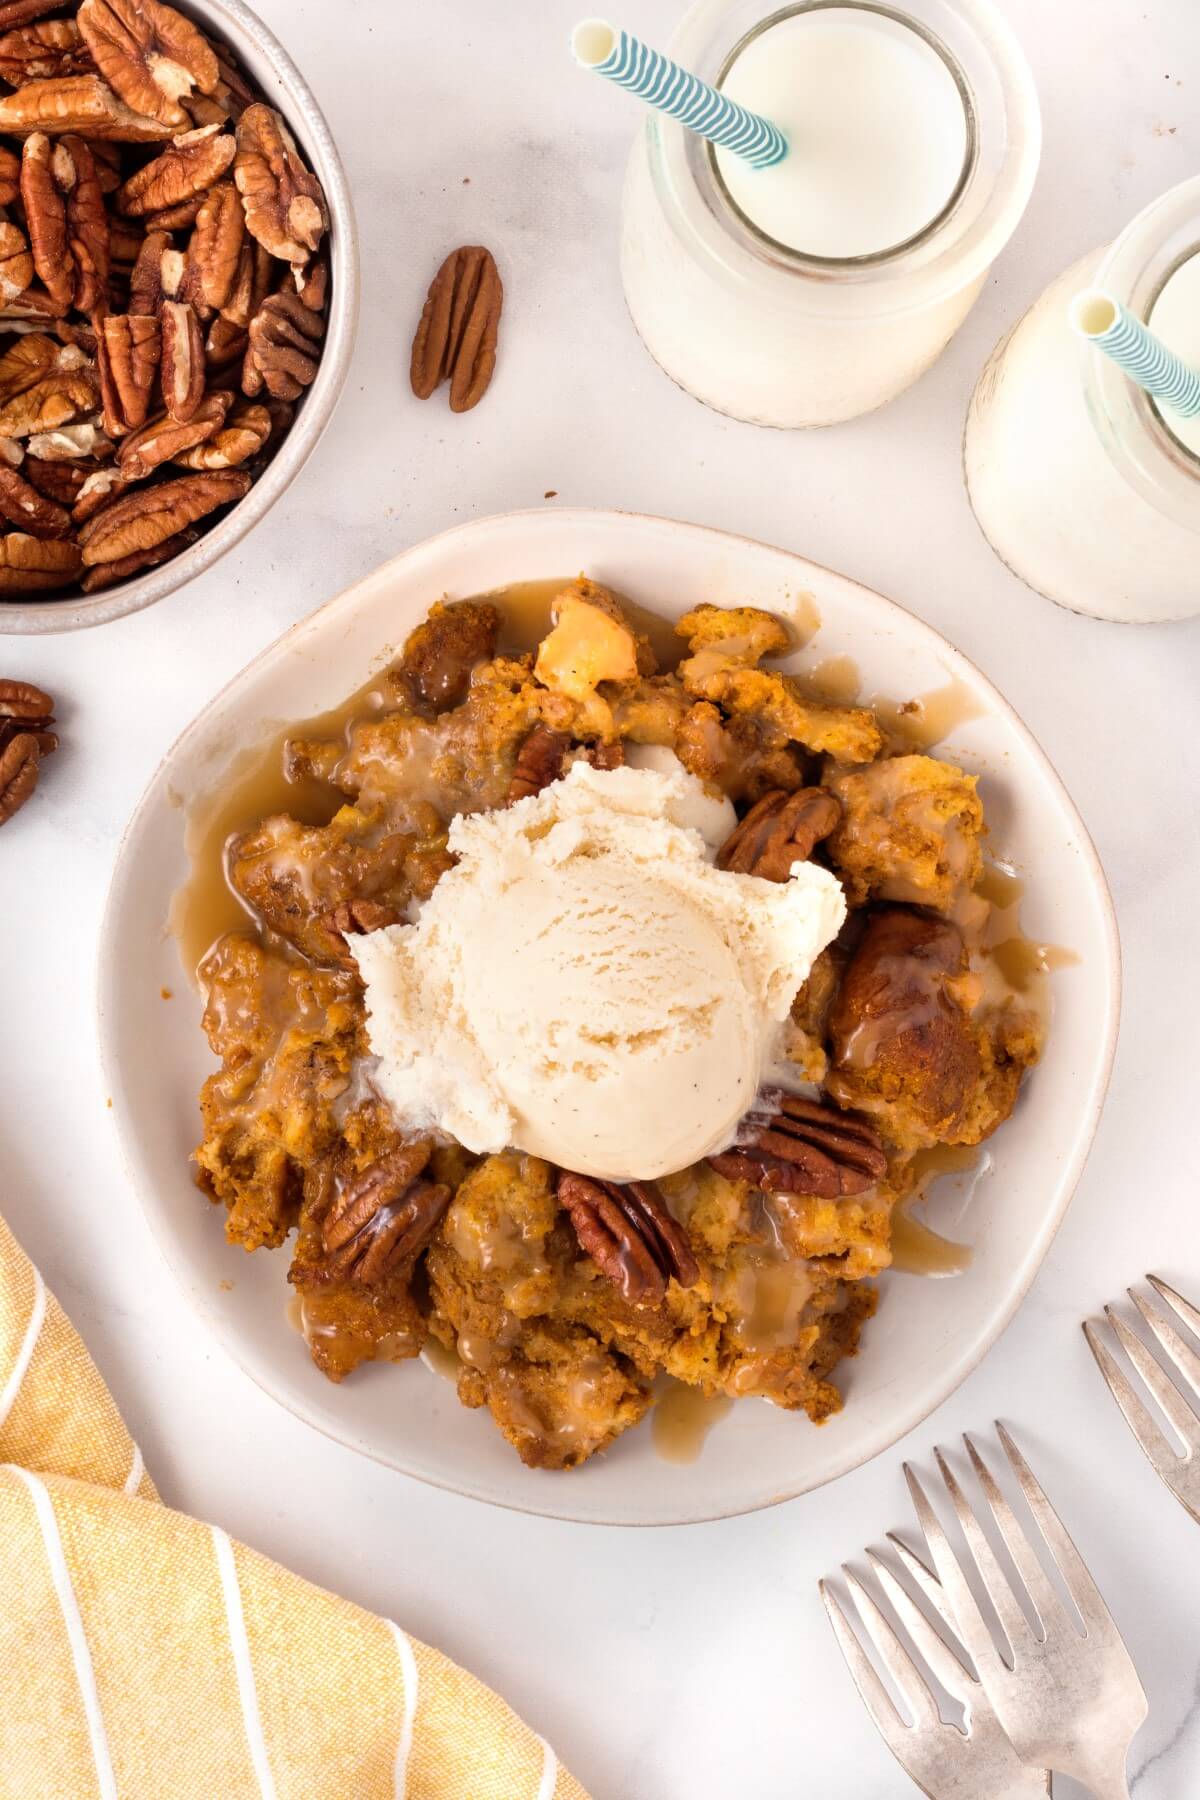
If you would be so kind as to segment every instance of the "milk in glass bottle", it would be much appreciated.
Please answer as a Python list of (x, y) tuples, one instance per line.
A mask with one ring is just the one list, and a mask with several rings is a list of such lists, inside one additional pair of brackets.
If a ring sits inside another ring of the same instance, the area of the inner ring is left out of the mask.
[(1133, 312), (1184, 362), (1200, 370), (1200, 177), (1185, 182), (1149, 206), (1110, 247), (1082, 258), (1057, 278), (996, 350), (981, 376), (969, 409), (963, 447), (968, 494), (979, 523), (995, 551), (1028, 585), (1065, 607), (1102, 618), (1132, 622), (1176, 619), (1200, 613), (1200, 418), (1181, 418), (1149, 397), (1114, 364), (1073, 334), (1069, 319), (1072, 298), (1086, 288), (1099, 288)]
[(770, 168), (756, 168), (658, 112), (648, 115), (630, 158), (623, 208), (622, 275), (630, 312), (648, 349), (669, 375), (705, 403), (748, 421), (786, 427), (825, 425), (871, 411), (908, 387), (937, 357), (968, 311), (1027, 203), (1040, 153), (1040, 122), (1033, 84), (1021, 51), (989, 0), (908, 0), (894, 6), (863, 0), (806, 0), (762, 18), (762, 0), (698, 0), (670, 46), (672, 57), (749, 110), (774, 121), (788, 137), (788, 155)]

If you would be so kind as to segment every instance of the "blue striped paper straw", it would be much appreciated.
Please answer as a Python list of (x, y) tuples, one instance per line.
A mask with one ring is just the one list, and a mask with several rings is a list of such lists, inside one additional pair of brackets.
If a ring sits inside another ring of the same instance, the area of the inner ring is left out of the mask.
[(1188, 367), (1125, 306), (1101, 289), (1080, 292), (1071, 303), (1070, 320), (1075, 331), (1117, 364), (1140, 387), (1181, 418), (1200, 417), (1200, 373)]
[(767, 168), (783, 160), (789, 148), (783, 132), (769, 120), (738, 105), (705, 82), (629, 34), (600, 19), (590, 19), (575, 27), (571, 41), (573, 54), (580, 64), (611, 80), (700, 135), (744, 158), (752, 167)]

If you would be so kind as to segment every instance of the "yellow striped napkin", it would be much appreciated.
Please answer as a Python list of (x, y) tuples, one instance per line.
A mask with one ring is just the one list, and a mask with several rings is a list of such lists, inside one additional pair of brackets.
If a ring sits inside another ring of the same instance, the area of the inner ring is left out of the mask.
[(480, 1682), (394, 1625), (316, 1588), (213, 1528), (164, 1508), (120, 1415), (79, 1337), (4, 1223), (0, 1224), (0, 1800), (484, 1800), (588, 1800), (548, 1746)]

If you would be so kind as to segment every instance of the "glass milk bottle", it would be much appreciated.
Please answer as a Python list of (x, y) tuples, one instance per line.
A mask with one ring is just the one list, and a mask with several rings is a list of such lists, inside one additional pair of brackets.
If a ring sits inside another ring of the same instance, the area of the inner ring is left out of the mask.
[(1163, 411), (1114, 364), (1071, 332), (1068, 311), (1073, 296), (1084, 288), (1100, 287), (1150, 326), (1182, 360), (1200, 369), (1200, 177), (1169, 191), (1138, 216), (1110, 248), (1083, 257), (1050, 286), (995, 352), (983, 371), (969, 409), (964, 442), (964, 466), (969, 496), (979, 524), (998, 555), (1027, 584), (1063, 606), (1101, 618), (1134, 622), (1174, 619), (1200, 614), (1200, 419), (1183, 420)]
[(823, 426), (871, 411), (906, 389), (935, 360), (972, 306), (991, 264), (1014, 230), (1030, 195), (1040, 151), (1040, 119), (1032, 79), (1018, 45), (988, 0), (906, 0), (894, 6), (858, 0), (810, 0), (762, 17), (763, 0), (698, 0), (668, 47), (675, 60), (784, 129), (791, 149), (775, 168), (756, 170), (659, 113), (650, 113), (633, 147), (624, 194), (621, 267), (632, 319), (651, 354), (674, 380), (708, 405), (744, 420), (781, 427)]

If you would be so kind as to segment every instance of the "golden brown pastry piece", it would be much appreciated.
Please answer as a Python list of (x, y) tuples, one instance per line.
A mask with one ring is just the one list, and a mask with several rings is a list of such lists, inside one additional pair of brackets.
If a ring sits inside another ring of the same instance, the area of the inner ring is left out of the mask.
[(946, 911), (980, 879), (983, 809), (977, 794), (977, 778), (926, 755), (899, 756), (859, 767), (834, 766), (824, 775), (824, 786), (841, 804), (841, 817), (827, 845), (851, 906), (860, 906), (870, 899), (925, 905)]
[(399, 666), (389, 678), (397, 694), (410, 705), (441, 712), (457, 706), (466, 697), (473, 669), (493, 658), (501, 619), (497, 608), (488, 602), (468, 601), (434, 603), (426, 620), (408, 636)]

